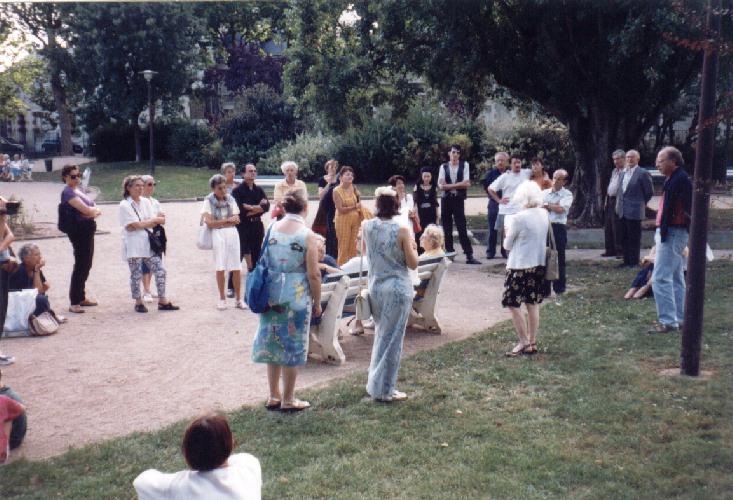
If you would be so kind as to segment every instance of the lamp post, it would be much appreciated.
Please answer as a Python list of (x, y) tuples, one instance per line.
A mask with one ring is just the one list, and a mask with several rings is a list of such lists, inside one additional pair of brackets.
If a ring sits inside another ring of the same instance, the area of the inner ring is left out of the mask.
[(154, 109), (153, 105), (151, 81), (153, 77), (157, 72), (150, 70), (145, 70), (140, 73), (142, 73), (147, 84), (148, 95), (149, 121), (148, 125), (149, 129), (149, 155), (150, 175), (154, 176), (155, 172), (154, 155), (154, 132), (153, 128), (154, 122)]

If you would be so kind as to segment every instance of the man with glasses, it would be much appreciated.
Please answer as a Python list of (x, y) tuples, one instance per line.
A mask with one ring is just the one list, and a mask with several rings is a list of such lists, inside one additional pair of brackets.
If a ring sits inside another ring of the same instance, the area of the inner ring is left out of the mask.
[(256, 265), (260, 254), (261, 247), (264, 237), (264, 226), (261, 220), (262, 215), (268, 212), (270, 204), (264, 190), (255, 184), (257, 174), (256, 165), (249, 163), (242, 169), (243, 182), (233, 189), (232, 194), (240, 210), (240, 223), (236, 226), (239, 234), (240, 244), (240, 257), (245, 258), (248, 271), (252, 271)]
[[(553, 187), (543, 191), (543, 205), (548, 211), (552, 230), (558, 255), (558, 262), (559, 278), (552, 282), (552, 288), (558, 297), (566, 291), (566, 260), (565, 255), (567, 244), (567, 231), (566, 227), (569, 210), (573, 201), (573, 196), (572, 192), (565, 188), (567, 182), (568, 174), (566, 170), (562, 169), (557, 169), (553, 175)], [(545, 296), (549, 298), (550, 292), (549, 281)]]
[(611, 257), (622, 258), (622, 248), (619, 227), (620, 220), (616, 214), (615, 210), (617, 194), (621, 183), (621, 179), (625, 165), (625, 151), (618, 149), (612, 153), (612, 159), (614, 166), (607, 189), (607, 194), (604, 212), (604, 230), (605, 252), (600, 256), (605, 257)]
[(464, 206), (467, 195), (467, 190), (470, 186), (470, 177), (469, 162), (460, 161), (461, 147), (457, 144), (453, 144), (449, 153), (449, 162), (442, 165), (439, 171), (438, 186), (442, 191), (441, 200), (441, 218), (445, 236), (445, 244), (446, 252), (454, 252), (453, 241), (453, 222), (455, 221), (460, 243), (465, 254), (467, 264), (481, 264), (473, 256), (473, 249), (467, 233)]

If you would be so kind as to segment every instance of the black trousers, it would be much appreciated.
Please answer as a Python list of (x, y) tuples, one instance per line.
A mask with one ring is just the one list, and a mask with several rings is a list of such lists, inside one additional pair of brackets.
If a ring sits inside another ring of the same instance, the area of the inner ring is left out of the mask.
[(77, 305), (86, 299), (85, 290), (85, 284), (87, 280), (92, 266), (94, 251), (94, 236), (96, 229), (96, 224), (92, 229), (70, 234), (69, 239), (72, 245), (75, 259), (71, 279), (69, 293), (69, 297), (71, 305)]
[(559, 279), (552, 282), (552, 288), (556, 294), (563, 294), (566, 290), (566, 259), (567, 237), (567, 228), (565, 224), (555, 223), (551, 225), (553, 233), (558, 254), (558, 259)]
[(623, 248), (623, 264), (630, 266), (637, 266), (640, 261), (641, 231), (641, 221), (621, 217), (619, 226)]
[(473, 254), (472, 246), (467, 234), (465, 213), (464, 210), (464, 200), (456, 196), (448, 196), (442, 198), (442, 215), (442, 224), (445, 235), (445, 242), (446, 252), (454, 252), (453, 237), (453, 222), (455, 222), (459, 237), (459, 240), (463, 250), (467, 257), (471, 257)]
[(436, 224), (437, 220), (437, 208), (418, 208), (418, 216), (420, 221), (421, 231), (415, 234), (415, 240), (417, 245), (418, 251), (418, 255), (424, 253), (424, 249), (420, 245), (420, 239), (428, 225), (432, 224)]
[(5, 321), (7, 313), (8, 304), (9, 282), (9, 273), (8, 273), (0, 268), (0, 336), (1, 336)]
[(499, 206), (495, 203), (490, 203), (488, 206), (488, 241), (486, 253), (486, 258), (494, 258), (496, 252), (496, 248), (498, 235), (498, 231), (495, 226), (497, 221)]
[(621, 243), (620, 230), (620, 220), (615, 211), (616, 197), (607, 197), (606, 201), (606, 205), (604, 213), (604, 230), (605, 252), (608, 255), (623, 255), (623, 248)]
[(329, 213), (327, 216), (327, 223), (326, 246), (326, 254), (336, 259), (338, 254), (338, 241), (336, 233), (334, 218), (336, 213)]

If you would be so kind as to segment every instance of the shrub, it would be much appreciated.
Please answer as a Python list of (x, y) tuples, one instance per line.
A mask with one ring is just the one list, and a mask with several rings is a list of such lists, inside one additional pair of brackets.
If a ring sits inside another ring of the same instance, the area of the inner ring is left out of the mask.
[(495, 145), (495, 150), (504, 150), (512, 154), (518, 154), (528, 163), (531, 158), (536, 156), (542, 158), (547, 168), (554, 170), (558, 168), (564, 168), (572, 175), (575, 163), (575, 157), (566, 127), (555, 120), (534, 120), (517, 127)]
[(420, 168), (425, 165), (436, 166), (445, 160), (445, 155), (441, 148), (441, 142), (445, 134), (453, 129), (455, 124), (452, 116), (441, 104), (434, 100), (426, 100), (414, 103), (408, 111), (403, 122), (406, 138), (406, 142), (401, 152), (401, 164), (406, 174), (415, 178)]
[[(132, 125), (125, 123), (118, 122), (103, 125), (92, 132), (91, 139), (92, 153), (99, 162), (134, 161), (135, 157), (135, 146), (134, 137), (136, 125)], [(169, 159), (167, 147), (171, 126), (162, 122), (156, 122), (154, 126), (154, 138), (155, 158), (159, 160)], [(149, 149), (148, 130), (140, 130), (141, 159), (149, 158)]]
[(298, 126), (293, 107), (285, 101), (283, 97), (264, 84), (258, 84), (243, 92), (241, 96), (241, 110), (232, 116), (224, 119), (220, 127), (220, 135), (223, 145), (225, 158), (234, 160), (238, 163), (257, 162), (264, 157), (273, 146), (281, 142), (295, 138)]
[(199, 167), (207, 165), (209, 161), (210, 149), (215, 138), (207, 126), (185, 121), (177, 121), (170, 124), (170, 129), (169, 138), (167, 142), (167, 156), (174, 161), (178, 163)]
[(282, 146), (273, 148), (266, 158), (258, 163), (258, 168), (264, 173), (280, 173), (280, 164), (287, 160), (295, 161), (299, 167), (299, 178), (306, 180), (313, 180), (323, 173), (323, 167), (326, 161), (337, 156), (339, 145), (338, 139), (334, 136), (318, 132), (299, 134), (295, 140)]

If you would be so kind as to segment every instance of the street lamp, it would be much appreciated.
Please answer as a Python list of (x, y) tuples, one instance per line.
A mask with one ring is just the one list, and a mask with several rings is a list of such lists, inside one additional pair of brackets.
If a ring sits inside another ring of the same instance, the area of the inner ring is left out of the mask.
[(148, 122), (149, 130), (149, 151), (150, 175), (154, 176), (155, 172), (154, 155), (154, 133), (153, 129), (154, 119), (154, 110), (152, 96), (151, 80), (157, 72), (150, 70), (145, 70), (140, 72), (146, 81), (148, 93), (149, 123)]

